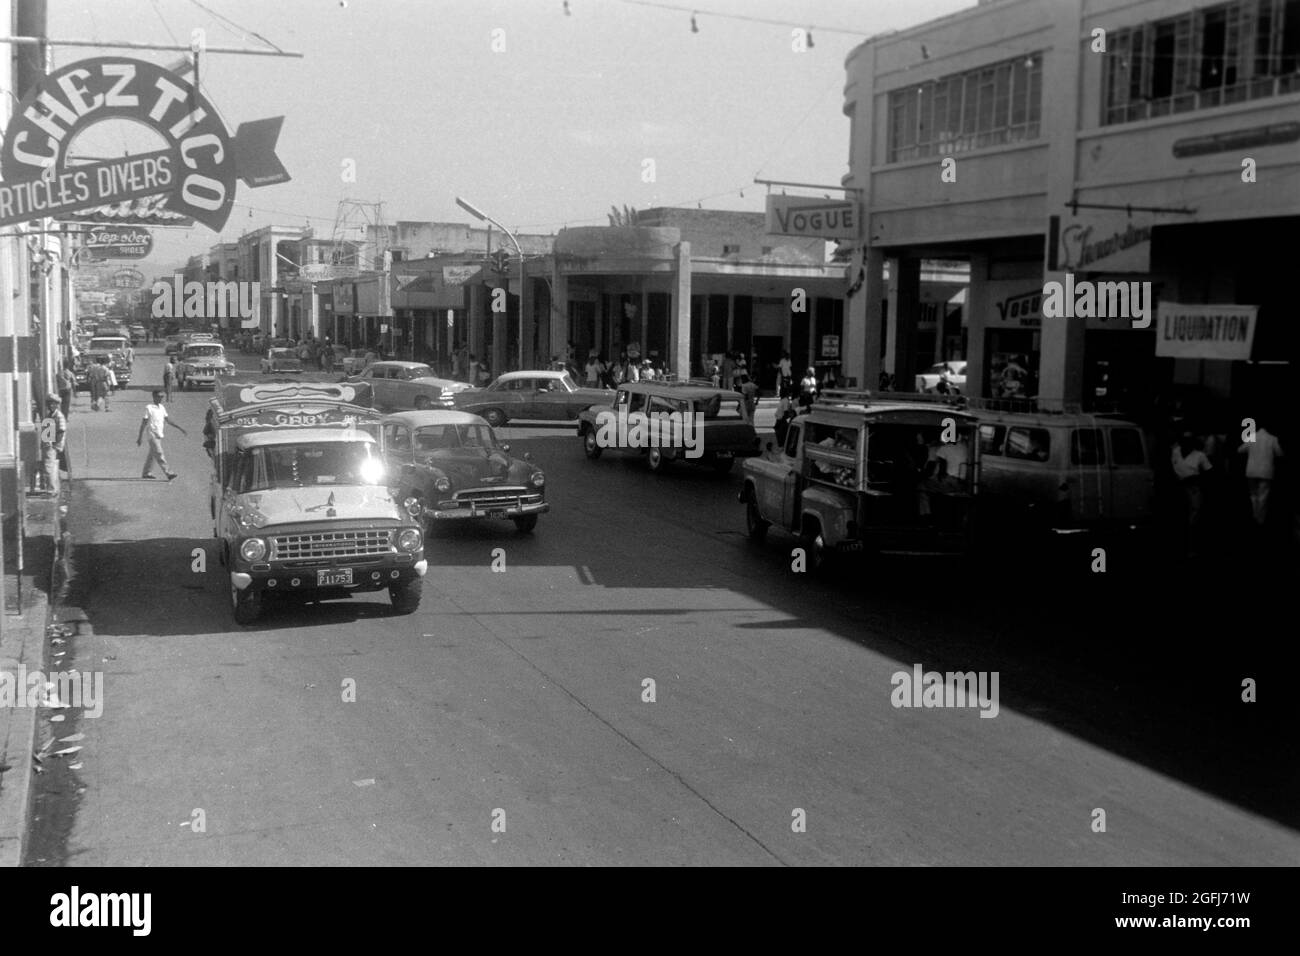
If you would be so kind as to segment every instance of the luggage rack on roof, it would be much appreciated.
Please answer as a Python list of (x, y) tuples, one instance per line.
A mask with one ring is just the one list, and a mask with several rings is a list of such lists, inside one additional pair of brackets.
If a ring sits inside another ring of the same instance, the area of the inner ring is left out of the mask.
[(853, 389), (825, 389), (817, 395), (815, 405), (828, 406), (860, 405), (900, 403), (920, 403), (946, 405), (958, 408), (966, 407), (966, 397), (959, 395), (945, 395), (934, 393), (877, 392)]

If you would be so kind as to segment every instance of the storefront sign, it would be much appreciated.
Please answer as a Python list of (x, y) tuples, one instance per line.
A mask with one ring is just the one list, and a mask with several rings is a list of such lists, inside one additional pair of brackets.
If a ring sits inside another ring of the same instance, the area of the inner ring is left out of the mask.
[(137, 269), (122, 269), (113, 274), (109, 283), (111, 287), (118, 289), (137, 289), (145, 284), (145, 275)]
[[(219, 232), (226, 223), (234, 200), (237, 178), (254, 188), (288, 181), (289, 177), (273, 151), (284, 117), (277, 117), (241, 124), (232, 138), (214, 106), (184, 79), (152, 63), (121, 57), (103, 57), (71, 63), (40, 80), (17, 106), (5, 131), (0, 166), (0, 226), (47, 216), (61, 216), (149, 196), (165, 196), (166, 208)], [(68, 163), (68, 146), (101, 122), (128, 120), (150, 129), (167, 144), (162, 150), (79, 166)]]
[(766, 229), (768, 234), (810, 238), (843, 239), (857, 238), (859, 223), (856, 203), (849, 201), (840, 201), (768, 195), (766, 210)]
[(480, 271), (480, 267), (476, 266), (444, 266), (442, 271), (444, 284), (449, 285), (461, 285)]
[(147, 257), (153, 248), (152, 234), (146, 229), (138, 227), (127, 227), (117, 228), (105, 226), (96, 226), (86, 236), (85, 246), (89, 255), (96, 259), (139, 259)]
[(1300, 140), (1300, 122), (1287, 122), (1177, 140), (1172, 145), (1173, 156), (1183, 158), (1276, 145), (1286, 144)]
[(820, 357), (826, 359), (832, 359), (839, 358), (840, 346), (840, 337), (837, 335), (822, 335), (821, 342)]
[(1049, 271), (1128, 273), (1149, 273), (1152, 224), (1150, 218), (1130, 217), (1124, 212), (1090, 211), (1075, 216), (1050, 217)]
[[(985, 283), (985, 298), (990, 304), (988, 312), (983, 316), (983, 324), (987, 328), (1040, 330), (1043, 324), (1043, 311), (1044, 292), (1042, 284), (1035, 286), (1032, 280), (993, 280)], [(1103, 310), (1096, 310), (1085, 318), (1087, 330), (1133, 330), (1132, 319), (1123, 316), (1113, 315), (1107, 310), (1107, 315), (1094, 314)]]
[(1245, 361), (1250, 359), (1256, 324), (1258, 306), (1226, 304), (1187, 305), (1165, 301), (1158, 306), (1156, 355), (1164, 357)]

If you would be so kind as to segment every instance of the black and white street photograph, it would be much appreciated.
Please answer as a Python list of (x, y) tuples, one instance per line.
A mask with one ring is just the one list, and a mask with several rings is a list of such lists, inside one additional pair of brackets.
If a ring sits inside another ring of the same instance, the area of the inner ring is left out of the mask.
[[(58, 889), (32, 924), (150, 934), (149, 893), (114, 900), (111, 874), (291, 867), (362, 885), (361, 868), (992, 868), (990, 887), (1109, 873), (1106, 893), (1070, 906), (1114, 937), (1167, 927), (1228, 940), (1257, 927), (1250, 874), (1300, 864), (1300, 752), (1294, 706), (1300, 546), (1300, 342), (1294, 269), (1300, 224), (1300, 0), (412, 0), (1, 0), (4, 85), (0, 116), (0, 862)], [(185, 918), (155, 898), (152, 918)]]

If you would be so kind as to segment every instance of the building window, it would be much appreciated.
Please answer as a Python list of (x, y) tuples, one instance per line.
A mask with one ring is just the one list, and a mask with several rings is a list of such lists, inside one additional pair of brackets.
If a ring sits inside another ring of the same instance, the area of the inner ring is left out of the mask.
[(1102, 125), (1123, 123), (1300, 91), (1300, 0), (1239, 0), (1114, 32), (1105, 74)]
[(738, 255), (740, 252), (740, 245), (724, 244), (723, 249), (723, 256), (734, 255)]
[(905, 161), (1036, 139), (1040, 135), (1042, 55), (1038, 53), (890, 92), (888, 162)]

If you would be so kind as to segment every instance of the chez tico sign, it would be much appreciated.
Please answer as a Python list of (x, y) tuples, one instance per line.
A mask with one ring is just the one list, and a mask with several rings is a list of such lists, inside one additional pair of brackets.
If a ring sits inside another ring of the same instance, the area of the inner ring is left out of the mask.
[[(106, 57), (72, 63), (45, 77), (22, 99), (5, 131), (0, 166), (0, 225), (81, 211), (147, 196), (166, 195), (165, 207), (219, 232), (229, 217), (238, 178), (252, 188), (286, 182), (290, 177), (273, 152), (283, 116), (241, 124), (232, 138), (209, 101), (184, 80), (154, 64), (128, 58)], [(90, 127), (109, 120), (129, 120), (153, 130), (166, 144), (166, 148), (117, 160), (72, 166), (67, 161), (69, 144)]]

